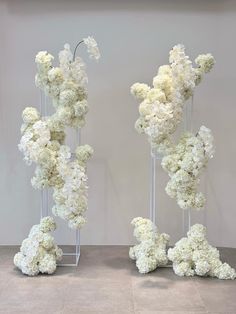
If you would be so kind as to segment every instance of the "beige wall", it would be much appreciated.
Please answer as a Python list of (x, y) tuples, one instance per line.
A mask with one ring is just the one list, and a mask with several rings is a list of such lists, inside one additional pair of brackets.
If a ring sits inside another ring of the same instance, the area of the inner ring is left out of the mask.
[[(168, 52), (173, 45), (179, 42), (185, 44), (191, 59), (201, 52), (212, 52), (217, 60), (216, 67), (198, 88), (195, 97), (195, 130), (203, 123), (213, 130), (217, 147), (215, 157), (210, 163), (206, 179), (203, 178), (203, 191), (206, 191), (208, 200), (206, 212), (194, 216), (194, 221), (205, 221), (208, 227), (208, 235), (213, 244), (236, 247), (235, 206), (236, 167), (235, 116), (236, 112), (235, 99), (236, 88), (235, 71), (235, 55), (236, 1), (191, 1), (187, 0), (139, 1), (124, 0), (120, 1), (97, 0), (89, 1), (60, 1), (0, 0), (0, 126), (0, 166), (0, 194), (1, 200), (0, 215), (0, 244), (18, 244), (25, 238), (31, 226), (39, 221), (40, 193), (31, 189), (30, 180), (34, 169), (25, 165), (17, 148), (20, 136), (21, 112), (25, 106), (39, 106), (39, 94), (34, 85), (35, 64), (34, 57), (38, 50), (47, 50), (56, 55), (66, 41), (73, 46), (82, 38), (93, 34), (99, 43), (102, 55), (101, 63), (96, 64), (88, 61), (90, 111), (87, 117), (87, 125), (82, 132), (82, 142), (91, 144), (95, 150), (95, 155), (89, 166), (90, 202), (88, 214), (88, 223), (82, 231), (82, 243), (91, 244), (128, 244), (133, 241), (132, 230), (129, 223), (132, 218), (139, 215), (148, 216), (148, 173), (149, 147), (145, 138), (135, 132), (133, 125), (138, 115), (138, 105), (129, 92), (130, 85), (137, 81), (150, 83), (159, 65), (167, 62)], [(160, 229), (171, 234), (173, 242), (181, 236), (182, 216), (174, 201), (169, 199), (163, 190), (168, 177), (160, 170), (158, 174), (158, 220)], [(59, 243), (66, 243), (72, 238), (66, 229), (59, 229), (57, 239)], [(84, 58), (89, 60), (83, 50)]]

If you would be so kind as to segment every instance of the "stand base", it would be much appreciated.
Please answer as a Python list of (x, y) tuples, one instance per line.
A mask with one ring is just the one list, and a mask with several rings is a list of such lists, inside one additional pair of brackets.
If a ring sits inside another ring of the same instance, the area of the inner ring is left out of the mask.
[(190, 230), (191, 226), (191, 209), (184, 209), (186, 210), (182, 210), (182, 229), (183, 237), (186, 237), (188, 231)]
[(76, 249), (74, 245), (66, 246), (68, 245), (64, 246), (60, 246), (62, 249), (63, 250), (62, 261), (58, 262), (57, 265), (58, 266), (63, 267), (65, 266), (76, 267), (79, 265), (80, 255), (80, 246), (76, 246), (78, 247)]
[(76, 256), (76, 254), (74, 253), (65, 253), (64, 252), (63, 257), (66, 256), (71, 256), (75, 257), (73, 259), (76, 261), (73, 263), (63, 263), (63, 259), (62, 258), (62, 262), (58, 263), (57, 266), (62, 267), (68, 266), (71, 267), (77, 267), (79, 263), (80, 258), (80, 254)]
[(159, 266), (156, 268), (173, 268), (173, 265), (171, 264), (166, 264), (168, 265)]

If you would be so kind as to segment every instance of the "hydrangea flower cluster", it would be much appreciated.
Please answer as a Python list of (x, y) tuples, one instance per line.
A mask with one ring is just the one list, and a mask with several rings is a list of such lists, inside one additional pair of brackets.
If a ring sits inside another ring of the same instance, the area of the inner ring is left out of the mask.
[(195, 86), (200, 83), (204, 73), (210, 72), (215, 62), (213, 56), (210, 54), (199, 55), (195, 61), (198, 67), (194, 68), (189, 58), (185, 53), (185, 49), (183, 45), (177, 45), (170, 51), (169, 58), (169, 65), (160, 66), (157, 75), (153, 79), (153, 87), (148, 86), (147, 84), (139, 83), (135, 83), (131, 88), (131, 93), (141, 102), (139, 106), (139, 112), (140, 116), (134, 126), (139, 133), (145, 133), (148, 137), (151, 146), (159, 150), (167, 149), (171, 141), (171, 135), (174, 133), (182, 118), (182, 113), (184, 104), (193, 94)]
[(23, 119), (25, 123), (23, 129), (23, 135), (18, 148), (24, 153), (25, 159), (28, 164), (35, 162), (37, 166), (34, 177), (31, 180), (33, 187), (38, 189), (52, 187), (54, 191), (53, 198), (56, 204), (53, 208), (53, 213), (57, 216), (69, 221), (70, 228), (81, 228), (86, 220), (81, 216), (87, 210), (87, 183), (86, 166), (88, 159), (93, 155), (93, 149), (88, 145), (78, 146), (75, 154), (76, 158), (72, 160), (72, 155), (69, 147), (62, 144), (65, 136), (63, 131), (55, 133), (55, 129), (51, 129), (52, 125), (50, 116), (44, 121), (40, 119), (40, 115), (35, 108), (26, 108), (23, 112)]
[(61, 185), (64, 182), (58, 172), (58, 156), (60, 148), (64, 141), (65, 136), (64, 129), (60, 124), (54, 122), (53, 118), (49, 117), (45, 118), (41, 117), (37, 109), (32, 107), (26, 107), (22, 113), (22, 117), (24, 122), (21, 128), (22, 137), (18, 146), (20, 151), (24, 154), (24, 159), (28, 165), (31, 165), (33, 161), (36, 165), (35, 174), (31, 181), (33, 187), (39, 189)]
[(136, 265), (140, 273), (146, 273), (150, 272), (154, 270), (159, 266), (163, 266), (168, 263), (167, 252), (167, 246), (169, 242), (169, 235), (165, 234), (166, 233), (159, 234), (157, 228), (151, 220), (140, 217), (137, 217), (132, 220), (131, 224), (134, 226), (134, 236), (140, 243), (129, 249), (129, 255), (132, 260), (136, 260)]
[(175, 244), (175, 247), (168, 250), (168, 257), (173, 263), (173, 269), (176, 275), (181, 276), (192, 276), (196, 275), (201, 276), (207, 276), (216, 277), (220, 279), (236, 279), (236, 271), (226, 263), (222, 263), (219, 252), (216, 248), (212, 247), (208, 242), (206, 238), (206, 229), (203, 225), (199, 224), (194, 224), (190, 229), (186, 237), (183, 238)]
[[(52, 64), (54, 57), (46, 51), (40, 51), (36, 56), (35, 61), (37, 65), (38, 72), (35, 78), (36, 85), (47, 95), (51, 98), (56, 111), (54, 119), (66, 126), (77, 128), (83, 127), (85, 124), (85, 116), (88, 111), (87, 93), (86, 89), (87, 77), (85, 70), (85, 64), (81, 58), (77, 57), (73, 61), (73, 55), (70, 49), (70, 44), (65, 44), (64, 49), (59, 54), (59, 67), (53, 67)], [(87, 47), (88, 52), (91, 58), (98, 60), (100, 56), (96, 41), (91, 37), (83, 39), (83, 41)]]
[(87, 189), (88, 189), (87, 182), (86, 167), (88, 159), (92, 156), (93, 150), (88, 144), (83, 146), (78, 146), (75, 153), (75, 160), (71, 161), (71, 153), (69, 147), (65, 146), (61, 146), (59, 152), (59, 157), (58, 170), (59, 174), (63, 179), (63, 184), (59, 186), (55, 186), (54, 189), (53, 197), (55, 204), (52, 209), (55, 216), (58, 216), (67, 221), (70, 228), (75, 229), (79, 229), (84, 225), (86, 221), (83, 215), (86, 210), (88, 206)]
[(28, 237), (22, 243), (20, 250), (14, 257), (14, 262), (15, 266), (19, 268), (24, 274), (31, 276), (35, 276), (41, 273), (53, 274), (56, 270), (57, 262), (61, 260), (62, 256), (62, 250), (55, 244), (54, 239), (50, 233), (56, 229), (56, 225), (52, 217), (45, 217), (41, 219), (40, 224), (34, 225), (31, 229)]
[(196, 192), (199, 184), (199, 177), (203, 169), (207, 164), (209, 159), (213, 157), (214, 152), (213, 137), (211, 130), (202, 125), (196, 135), (189, 133), (184, 133), (178, 144), (173, 148), (171, 153), (163, 158), (161, 164), (164, 170), (168, 172), (170, 179), (166, 187), (167, 194), (172, 198), (176, 198), (178, 204), (180, 208), (185, 209), (193, 208), (200, 209), (205, 205), (205, 196), (200, 192)]

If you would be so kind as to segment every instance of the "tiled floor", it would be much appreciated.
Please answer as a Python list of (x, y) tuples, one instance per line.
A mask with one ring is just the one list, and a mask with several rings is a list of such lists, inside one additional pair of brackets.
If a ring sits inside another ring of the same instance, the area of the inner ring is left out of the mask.
[[(0, 247), (0, 314), (22, 314), (20, 313), (65, 314), (75, 313), (82, 314), (121, 314), (125, 313), (152, 314), (236, 314), (236, 281), (221, 281), (217, 279), (205, 278), (181, 278), (174, 275), (171, 268), (162, 268), (144, 276), (138, 273), (134, 263), (128, 257), (128, 247), (122, 246), (82, 246), (79, 267), (58, 267), (56, 273), (51, 276), (43, 275), (36, 277), (29, 277), (22, 275), (20, 271), (14, 268), (12, 261), (14, 254), (19, 249), (15, 247)], [(222, 258), (236, 268), (236, 249), (221, 249)]]

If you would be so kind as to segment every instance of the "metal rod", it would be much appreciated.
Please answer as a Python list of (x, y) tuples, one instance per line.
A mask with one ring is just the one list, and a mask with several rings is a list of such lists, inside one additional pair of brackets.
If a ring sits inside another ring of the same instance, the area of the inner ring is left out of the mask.
[(61, 263), (62, 264), (57, 264), (57, 266), (62, 267), (77, 267), (78, 266), (78, 262), (76, 263), (72, 264), (74, 263), (63, 264)]
[(40, 214), (40, 218), (41, 220), (44, 216), (44, 201), (43, 190), (41, 190), (41, 201)]
[[(75, 240), (76, 252), (76, 256), (75, 254), (76, 258), (76, 265), (78, 265), (78, 263), (80, 255), (80, 230), (78, 229), (76, 229)], [(76, 147), (80, 145), (81, 137), (81, 130), (77, 128), (75, 131), (75, 150), (76, 148)]]
[(77, 146), (81, 145), (81, 129), (77, 128), (75, 131), (75, 150)]
[(188, 213), (187, 211), (188, 217), (188, 232), (190, 230), (191, 224), (191, 209), (188, 209)]
[[(193, 130), (193, 109), (194, 99), (192, 95), (190, 103), (186, 103), (185, 105), (184, 112), (184, 131), (187, 132), (192, 132)], [(182, 216), (183, 232), (184, 236), (190, 229), (191, 225), (191, 209), (186, 209), (188, 210), (182, 210)]]
[[(49, 203), (48, 205), (49, 199), (48, 188), (43, 188), (41, 191), (41, 210), (40, 215), (41, 219), (44, 217), (49, 215)], [(42, 117), (47, 116), (47, 97), (43, 91), (41, 89), (40, 92), (40, 113)]]
[(73, 63), (75, 60), (76, 52), (78, 47), (79, 47), (80, 44), (84, 42), (84, 40), (83, 40), (79, 42), (76, 46), (74, 50), (73, 57)]
[(155, 225), (156, 223), (156, 159), (154, 154), (153, 153), (152, 149), (151, 148), (150, 165), (150, 201), (149, 199), (150, 205), (149, 203), (150, 209), (149, 207), (150, 212), (149, 217), (150, 215), (150, 219)]

